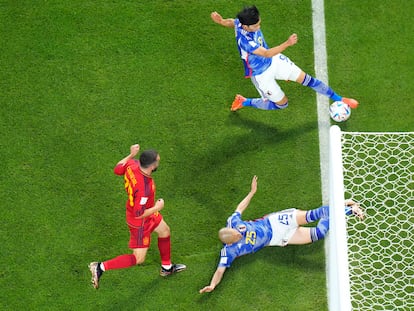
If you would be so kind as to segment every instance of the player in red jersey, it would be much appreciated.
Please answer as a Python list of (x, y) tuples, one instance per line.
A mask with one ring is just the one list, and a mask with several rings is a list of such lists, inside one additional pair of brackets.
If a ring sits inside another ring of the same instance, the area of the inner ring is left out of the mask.
[(150, 175), (158, 168), (160, 157), (158, 153), (154, 150), (147, 150), (142, 152), (138, 160), (134, 159), (140, 149), (140, 145), (136, 144), (130, 147), (130, 154), (118, 162), (114, 169), (115, 174), (124, 176), (125, 187), (128, 197), (126, 204), (126, 219), (130, 233), (129, 248), (132, 249), (133, 254), (125, 254), (103, 262), (93, 262), (88, 265), (92, 275), (92, 283), (96, 290), (99, 286), (99, 281), (104, 271), (125, 268), (140, 264), (144, 262), (150, 244), (152, 231), (158, 233), (158, 244), (161, 260), (161, 265), (160, 276), (167, 276), (173, 273), (185, 270), (186, 266), (182, 264), (173, 264), (171, 261), (171, 252), (170, 229), (159, 212), (164, 206), (164, 199), (158, 199), (155, 203), (155, 183)]

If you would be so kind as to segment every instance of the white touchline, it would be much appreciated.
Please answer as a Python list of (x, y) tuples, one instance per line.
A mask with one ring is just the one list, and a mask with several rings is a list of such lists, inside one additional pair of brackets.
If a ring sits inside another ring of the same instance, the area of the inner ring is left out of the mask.
[[(318, 122), (319, 144), (320, 158), (321, 180), (322, 201), (323, 205), (328, 204), (329, 198), (328, 190), (329, 186), (328, 174), (329, 164), (328, 148), (329, 146), (329, 137), (330, 119), (328, 111), (329, 99), (326, 97), (317, 93), (317, 108)], [(328, 77), (327, 64), (326, 38), (325, 29), (324, 4), (324, 0), (312, 0), (312, 10), (314, 45), (314, 51), (315, 77), (329, 85)]]
[[(329, 204), (329, 135), (330, 119), (328, 111), (329, 99), (326, 97), (317, 93), (317, 109), (318, 123), (319, 145), (320, 159), (321, 181), (322, 203), (325, 205)], [(327, 67), (326, 35), (325, 31), (324, 0), (312, 0), (312, 18), (314, 42), (314, 51), (315, 77), (329, 85)], [(329, 265), (327, 264), (325, 268), (326, 270), (327, 281), (326, 286), (328, 303), (329, 305)], [(328, 264), (329, 244), (329, 234), (325, 240), (325, 255), (326, 261)]]

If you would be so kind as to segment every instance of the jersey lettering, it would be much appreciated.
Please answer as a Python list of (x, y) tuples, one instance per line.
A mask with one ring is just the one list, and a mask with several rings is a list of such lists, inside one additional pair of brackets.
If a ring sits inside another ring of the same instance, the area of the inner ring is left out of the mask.
[(245, 244), (248, 244), (255, 245), (256, 241), (256, 232), (254, 231), (248, 231), (246, 234)]
[(278, 217), (278, 219), (280, 223), (285, 225), (289, 225), (289, 219), (288, 221), (289, 215), (287, 214), (279, 214)]
[(290, 64), (292, 64), (292, 61), (286, 56), (282, 54), (279, 54), (279, 59), (283, 61), (285, 61)]
[(135, 177), (134, 173), (131, 168), (131, 167), (128, 166), (127, 168), (127, 172), (126, 172), (128, 176), (127, 176), (130, 181), (132, 182), (132, 186), (135, 186), (137, 183), (137, 181)]
[(134, 205), (134, 195), (133, 188), (137, 183), (134, 173), (131, 168), (131, 167), (128, 166), (125, 173), (124, 178), (125, 188), (128, 196), (129, 204), (132, 208)]
[(133, 188), (130, 183), (130, 181), (125, 174), (124, 178), (124, 182), (125, 190), (126, 190), (129, 202), (129, 204), (132, 208), (134, 205), (134, 197)]

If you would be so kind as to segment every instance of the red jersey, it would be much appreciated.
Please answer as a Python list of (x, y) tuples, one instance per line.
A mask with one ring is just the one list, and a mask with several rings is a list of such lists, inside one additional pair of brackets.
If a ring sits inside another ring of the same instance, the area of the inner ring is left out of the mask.
[(139, 161), (131, 158), (125, 165), (117, 165), (114, 169), (114, 173), (118, 175), (124, 175), (125, 189), (127, 193), (128, 197), (126, 204), (126, 220), (129, 225), (136, 227), (143, 226), (145, 218), (136, 218), (143, 214), (145, 210), (154, 206), (155, 190), (155, 184), (152, 178), (141, 171)]

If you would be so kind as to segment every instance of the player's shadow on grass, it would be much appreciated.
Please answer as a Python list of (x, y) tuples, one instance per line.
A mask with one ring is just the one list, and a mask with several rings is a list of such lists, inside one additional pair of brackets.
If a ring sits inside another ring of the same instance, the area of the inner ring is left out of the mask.
[(265, 248), (258, 254), (261, 258), (267, 264), (271, 265), (275, 264), (279, 266), (291, 267), (295, 269), (306, 271), (312, 270), (317, 271), (325, 271), (325, 262), (318, 259), (319, 254), (323, 251), (324, 245), (324, 241), (322, 240), (315, 243), (304, 245), (289, 245), (285, 247), (280, 247), (274, 246)]
[[(196, 164), (190, 166), (195, 168), (199, 167), (199, 171), (207, 169), (212, 170), (220, 170), (228, 162), (233, 161), (237, 161), (237, 157), (241, 153), (255, 152), (263, 148), (268, 145), (276, 145), (287, 140), (294, 140), (305, 133), (316, 129), (318, 124), (314, 121), (298, 125), (298, 127), (285, 130), (279, 130), (275, 127), (253, 120), (244, 118), (237, 115), (230, 115), (229, 119), (232, 124), (252, 130), (249, 133), (239, 134), (236, 131), (234, 135), (227, 136), (222, 142), (217, 142), (200, 158), (193, 159)], [(200, 166), (203, 162), (205, 165)]]
[(216, 198), (209, 193), (200, 191), (205, 183), (212, 184), (217, 183), (223, 173), (223, 167), (227, 166), (230, 162), (238, 163), (238, 157), (242, 152), (243, 156), (247, 153), (251, 153), (251, 161), (254, 161), (256, 152), (261, 152), (268, 146), (272, 146), (280, 144), (288, 140), (294, 140), (310, 131), (316, 130), (317, 124), (314, 120), (286, 130), (280, 130), (273, 126), (232, 113), (229, 117), (229, 124), (250, 130), (247, 134), (245, 130), (239, 132), (235, 131), (230, 135), (225, 136), (224, 139), (218, 136), (221, 140), (213, 143), (205, 151), (202, 155), (191, 159), (188, 167), (191, 167), (186, 176), (187, 180), (181, 182), (194, 188), (194, 191), (189, 191), (189, 194), (198, 202), (203, 205), (207, 202), (211, 205), (223, 204), (220, 202), (216, 202)]
[(317, 129), (317, 121), (311, 121), (302, 124), (298, 124), (297, 127), (293, 127), (286, 130), (280, 130), (275, 126), (244, 117), (241, 114), (233, 113), (229, 115), (227, 122), (232, 125), (251, 130), (251, 134), (255, 134), (251, 137), (250, 141), (254, 141), (258, 140), (263, 143), (272, 144), (278, 143), (283, 141), (293, 139), (296, 137), (300, 136), (309, 131)]

